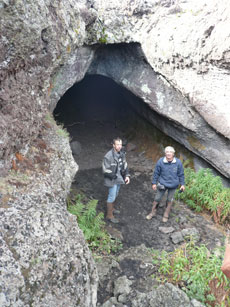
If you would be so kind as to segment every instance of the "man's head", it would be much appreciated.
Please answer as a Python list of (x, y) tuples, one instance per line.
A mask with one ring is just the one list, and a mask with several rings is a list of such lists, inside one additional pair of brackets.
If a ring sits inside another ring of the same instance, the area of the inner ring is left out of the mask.
[(116, 152), (120, 152), (120, 151), (122, 147), (122, 140), (118, 137), (114, 139), (113, 140), (113, 147)]
[(167, 161), (172, 161), (174, 157), (175, 151), (173, 147), (169, 146), (168, 145), (165, 149), (165, 154)]

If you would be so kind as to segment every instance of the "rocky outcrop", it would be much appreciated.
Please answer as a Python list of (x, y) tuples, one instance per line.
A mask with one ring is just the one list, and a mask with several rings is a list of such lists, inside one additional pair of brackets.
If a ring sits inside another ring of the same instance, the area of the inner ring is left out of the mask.
[(228, 105), (229, 87), (229, 31), (229, 8), (227, 0), (215, 1), (210, 2), (206, 1), (199, 2), (195, 1), (178, 0), (174, 1), (169, 0), (161, 1), (123, 1), (121, 5), (119, 1), (104, 2), (95, 0), (94, 5), (99, 14), (100, 26), (104, 29), (103, 36), (107, 43), (126, 42), (139, 42), (141, 45), (148, 62), (154, 70), (159, 73), (185, 96), (189, 98), (191, 104), (211, 126), (225, 136), (230, 138), (230, 109), (225, 107)]
[[(3, 1), (0, 5), (0, 27), (1, 31), (0, 46), (0, 79), (1, 83), (0, 96), (0, 171), (2, 175), (5, 168), (9, 168), (9, 161), (13, 154), (23, 148), (33, 140), (38, 135), (43, 119), (51, 100), (50, 96), (55, 96), (57, 102), (61, 95), (75, 82), (82, 79), (88, 66), (83, 62), (84, 55), (79, 47), (83, 45), (86, 37), (86, 25), (96, 19), (85, 3), (80, 3), (73, 0), (62, 3), (55, 1), (26, 3), (11, 1)], [(70, 61), (72, 74), (71, 84), (66, 80), (60, 80), (59, 73), (65, 78), (64, 72)], [(86, 53), (85, 58), (90, 56), (90, 52)]]
[(95, 52), (95, 56), (87, 73), (104, 75), (114, 80), (129, 91), (124, 91), (125, 97), (137, 112), (143, 116), (159, 129), (205, 160), (227, 177), (229, 177), (229, 140), (214, 131), (213, 129), (193, 107), (188, 98), (171, 85), (165, 78), (155, 72), (147, 63), (140, 46), (136, 44), (120, 44), (100, 48)]
[(27, 153), (26, 158), (22, 154), (16, 164), (17, 169), (5, 178), (0, 180), (1, 192), (0, 218), (1, 222), (0, 243), (1, 272), (0, 277), (1, 290), (0, 299), (0, 306), (89, 306), (96, 306), (97, 280), (97, 272), (92, 256), (84, 239), (82, 231), (78, 228), (76, 218), (68, 213), (66, 207), (66, 198), (74, 175), (77, 170), (77, 166), (72, 157), (68, 137), (62, 136), (63, 131), (52, 125), (46, 123), (46, 128)]
[[(164, 285), (160, 285), (149, 275), (154, 273), (155, 270), (150, 250), (146, 248), (144, 244), (128, 249), (118, 257), (117, 261), (113, 259), (108, 260), (104, 259), (97, 263), (98, 272), (99, 274), (100, 284), (107, 284), (106, 291), (110, 292), (111, 297), (98, 306), (105, 307), (109, 307), (111, 306), (120, 307), (129, 305), (133, 307), (146, 306), (156, 307), (161, 306), (166, 306), (175, 307), (179, 306), (194, 307), (203, 307), (203, 304), (194, 299), (189, 299), (185, 292), (184, 292), (177, 287), (169, 283)], [(130, 266), (134, 266), (134, 271), (138, 276), (139, 278), (132, 276), (121, 275), (121, 266), (130, 263)]]

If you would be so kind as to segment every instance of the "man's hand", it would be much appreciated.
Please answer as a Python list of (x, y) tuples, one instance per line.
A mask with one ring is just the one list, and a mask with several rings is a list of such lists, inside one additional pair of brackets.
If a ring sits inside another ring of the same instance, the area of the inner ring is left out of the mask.
[(129, 184), (130, 182), (130, 177), (128, 175), (125, 179), (125, 184)]
[(183, 184), (180, 188), (180, 189), (183, 193), (185, 189), (185, 186)]
[(153, 183), (152, 188), (155, 192), (157, 190), (157, 186), (158, 185), (154, 184)]

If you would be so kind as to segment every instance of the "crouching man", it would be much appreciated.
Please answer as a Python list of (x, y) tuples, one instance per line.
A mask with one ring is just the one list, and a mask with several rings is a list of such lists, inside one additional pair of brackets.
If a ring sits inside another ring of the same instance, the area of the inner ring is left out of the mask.
[(181, 185), (180, 190), (183, 191), (185, 190), (184, 173), (182, 162), (174, 156), (175, 152), (174, 148), (168, 145), (165, 149), (165, 157), (160, 158), (157, 163), (153, 174), (152, 185), (152, 189), (157, 192), (154, 200), (152, 210), (145, 218), (149, 220), (156, 215), (156, 209), (166, 191), (167, 193), (167, 199), (166, 208), (163, 217), (162, 221), (167, 223), (172, 205), (175, 191), (179, 184)]
[(126, 160), (125, 153), (122, 149), (122, 141), (119, 137), (113, 140), (113, 148), (107, 152), (103, 159), (102, 168), (104, 176), (104, 185), (109, 188), (108, 196), (107, 201), (107, 212), (106, 219), (113, 223), (118, 223), (119, 221), (113, 216), (114, 210), (114, 203), (118, 195), (121, 184), (129, 184), (130, 180), (130, 177), (128, 169)]

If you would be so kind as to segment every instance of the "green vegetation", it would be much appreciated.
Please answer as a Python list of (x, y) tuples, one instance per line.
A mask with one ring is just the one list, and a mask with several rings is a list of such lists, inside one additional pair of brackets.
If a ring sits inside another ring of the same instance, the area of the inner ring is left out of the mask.
[(58, 126), (59, 128), (57, 130), (58, 135), (65, 138), (69, 138), (69, 134), (67, 130), (65, 128)]
[(153, 250), (153, 262), (158, 268), (157, 276), (153, 276), (158, 279), (158, 281), (163, 283), (167, 281), (180, 287), (184, 291), (185, 291), (190, 298), (194, 298), (208, 306), (222, 306), (220, 307), (230, 306), (230, 282), (220, 269), (222, 262), (222, 257), (216, 256), (224, 253), (223, 248), (220, 248), (212, 253), (203, 245), (197, 247), (194, 242), (189, 242), (178, 248), (175, 251), (168, 253), (164, 251), (160, 252), (160, 251)]
[(55, 125), (56, 125), (56, 123), (55, 119), (54, 119), (52, 114), (48, 112), (47, 113), (45, 117), (46, 121), (47, 121), (52, 124)]
[(105, 229), (105, 223), (103, 220), (104, 216), (102, 212), (98, 213), (96, 212), (97, 200), (92, 200), (83, 205), (82, 196), (78, 194), (74, 200), (68, 200), (68, 211), (72, 214), (76, 215), (77, 219), (78, 225), (83, 232), (86, 242), (87, 240), (88, 245), (92, 252), (104, 254), (110, 254), (111, 252), (115, 252), (119, 250), (122, 246), (121, 241), (119, 240), (113, 240), (110, 236)]
[[(185, 174), (186, 188), (184, 192), (180, 194), (180, 199), (184, 201), (188, 206), (198, 212), (206, 210), (211, 212), (215, 222), (219, 224), (223, 224), (225, 222), (230, 221), (230, 189), (223, 186), (222, 182), (220, 177), (213, 175), (210, 169), (202, 169), (196, 172), (190, 168), (185, 168)], [(176, 195), (177, 199), (179, 197), (177, 193)]]
[(62, 124), (60, 124), (56, 123), (56, 122), (52, 114), (51, 113), (47, 113), (45, 118), (47, 122), (48, 122), (52, 125), (57, 126), (57, 129), (56, 130), (58, 135), (65, 138), (69, 138), (69, 134), (67, 130), (64, 128)]
[(102, 27), (100, 36), (99, 41), (101, 44), (106, 44), (108, 40), (108, 36), (105, 32), (105, 28), (103, 27)]

